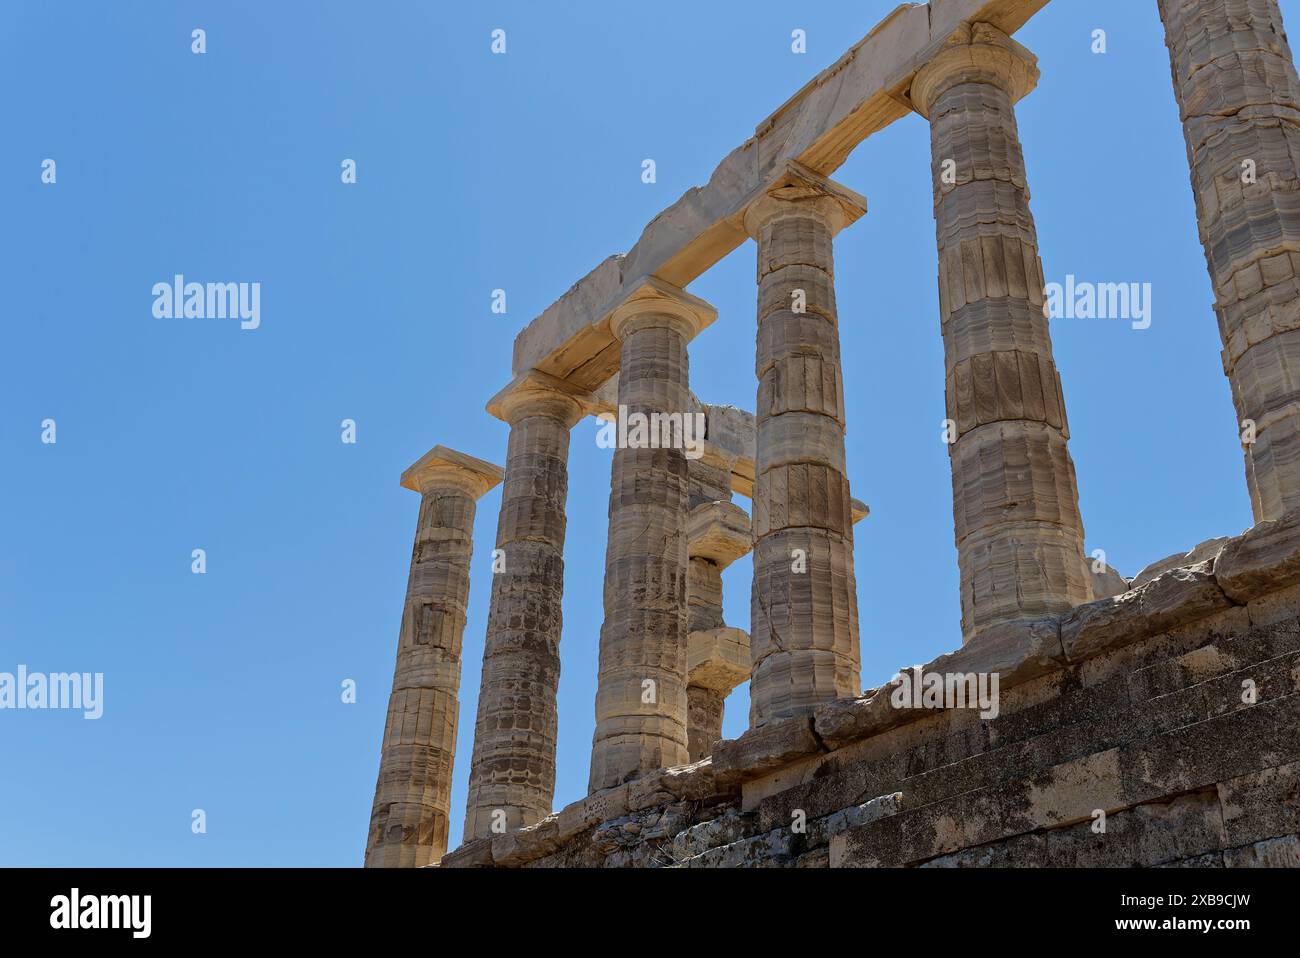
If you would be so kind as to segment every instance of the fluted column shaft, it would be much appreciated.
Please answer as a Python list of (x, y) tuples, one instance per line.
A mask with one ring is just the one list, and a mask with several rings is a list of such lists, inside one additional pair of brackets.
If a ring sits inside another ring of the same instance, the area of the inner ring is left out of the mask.
[[(612, 786), (655, 769), (687, 762), (686, 644), (687, 640), (687, 461), (682, 448), (631, 448), (619, 446), (613, 456), (604, 593), (605, 620), (601, 630), (596, 715), (590, 774), (591, 791)], [(688, 343), (701, 325), (675, 298), (657, 295), (624, 306), (614, 313), (610, 328), (622, 343), (618, 401), (625, 414), (689, 413), (695, 409), (689, 387)]]
[[(721, 569), (712, 559), (692, 555), (689, 559), (688, 584), (688, 633), (724, 627)], [(708, 755), (713, 743), (721, 738), (726, 693), (719, 690), (688, 684), (688, 761), (694, 762)]]
[(1200, 233), (1215, 294), (1224, 369), (1229, 379), (1242, 433), (1248, 487), (1255, 521), (1269, 520), (1300, 507), (1300, 83), (1276, 0), (1159, 0), (1185, 137)]
[(859, 692), (859, 635), (849, 483), (846, 476), (843, 387), (837, 314), (834, 301), (832, 239), (845, 218), (839, 202), (816, 189), (794, 186), (774, 190), (751, 206), (745, 218), (746, 229), (757, 242), (759, 295), (756, 364), (757, 377), (755, 486), (753, 503), (754, 569), (751, 599), (751, 727), (809, 711), (820, 703)]
[(721, 739), (727, 691), (691, 684), (688, 688), (688, 761), (694, 763), (710, 755), (713, 744)]
[(688, 631), (700, 631), (722, 627), (724, 623), (722, 601), (722, 569), (711, 559), (698, 556), (690, 556), (688, 571)]
[(447, 849), (449, 808), (457, 731), (463, 631), (466, 622), (476, 500), (500, 478), (466, 475), (455, 468), (436, 466), (413, 479), (422, 496), (405, 601), (365, 859), (366, 867), (419, 867), (439, 860)]
[(485, 645), (464, 831), (465, 841), (532, 824), (550, 814), (555, 784), (557, 716), (566, 521), (567, 467), (571, 429), (583, 413), (576, 399), (535, 383), (525, 383), (501, 404), (502, 415), (511, 426), (496, 544), (498, 550)]
[(963, 641), (997, 623), (1066, 610), (1091, 598), (1083, 560), (1083, 534), (1074, 466), (1068, 450), (1068, 424), (1044, 309), (1044, 285), (1013, 103), (1034, 87), (1038, 73), (1032, 54), (993, 28), (981, 24), (946, 47), (919, 73), (911, 89), (915, 107), (930, 119), (939, 266), (939, 289), (946, 376), (946, 405), (950, 428), (955, 534), (960, 572)]
[(729, 482), (730, 465), (718, 462), (709, 465), (707, 452), (705, 459), (690, 462), (690, 511), (687, 524), (689, 567), (688, 579), (689, 633), (687, 646), (688, 684), (688, 760), (693, 763), (705, 758), (722, 735), (726, 696), (750, 676), (750, 658), (748, 634), (724, 626), (722, 571), (752, 548), (752, 529), (749, 516), (731, 501), (731, 488), (722, 485), (724, 475)]

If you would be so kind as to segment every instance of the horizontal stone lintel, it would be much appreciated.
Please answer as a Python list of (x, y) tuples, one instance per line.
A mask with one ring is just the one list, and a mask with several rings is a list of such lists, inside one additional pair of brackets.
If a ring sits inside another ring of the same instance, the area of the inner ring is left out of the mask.
[(1019, 29), (1049, 0), (932, 0), (927, 4), (902, 4), (867, 35), (757, 126), (755, 135), (726, 157), (703, 187), (694, 187), (652, 220), (629, 252), (608, 257), (522, 330), (515, 339), (512, 367), (516, 376), (532, 368), (570, 381), (580, 389), (595, 391), (619, 368), (620, 345), (609, 328), (609, 314), (631, 289), (651, 276), (682, 289), (748, 239), (742, 222), (748, 205), (797, 169), (828, 178), (866, 138), (912, 112), (907, 96), (913, 76), (966, 22), (989, 22), (1010, 36)]

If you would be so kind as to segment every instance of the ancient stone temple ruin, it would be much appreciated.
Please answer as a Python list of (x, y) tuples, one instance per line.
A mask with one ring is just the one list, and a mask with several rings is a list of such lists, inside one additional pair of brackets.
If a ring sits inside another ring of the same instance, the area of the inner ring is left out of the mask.
[[(437, 446), (401, 477), (422, 498), (366, 854), (368, 866), (673, 866), (1300, 865), (1300, 85), (1276, 0), (1158, 0), (1187, 144), (1192, 187), (1238, 419), (1255, 526), (1153, 565), (1130, 581), (1086, 558), (1064, 395), (1044, 308), (1044, 283), (1015, 109), (1040, 77), (1035, 56), (1012, 37), (1049, 0), (934, 0), (901, 6), (763, 122), (709, 177), (653, 220), (631, 251), (605, 260), (516, 336), (511, 380), (487, 408), (511, 427), (503, 468)], [(877, 689), (861, 690), (853, 527), (869, 510), (850, 494), (833, 251), (836, 235), (867, 214), (867, 199), (830, 177), (863, 140), (914, 110), (930, 124), (940, 306), (961, 611), (962, 647)], [(640, 414), (677, 427), (697, 417), (705, 425), (698, 456), (674, 441), (621, 443), (613, 455), (595, 729), (587, 798), (553, 809), (569, 432), (583, 416)], [(715, 310), (686, 287), (751, 237), (758, 247), (754, 413), (699, 402), (689, 380), (689, 344), (713, 323)], [(448, 820), (475, 502), (503, 482), (463, 842), (448, 854)], [(752, 550), (751, 634), (725, 624), (720, 570)], [(725, 696), (749, 681), (749, 730), (734, 741), (720, 740)]]

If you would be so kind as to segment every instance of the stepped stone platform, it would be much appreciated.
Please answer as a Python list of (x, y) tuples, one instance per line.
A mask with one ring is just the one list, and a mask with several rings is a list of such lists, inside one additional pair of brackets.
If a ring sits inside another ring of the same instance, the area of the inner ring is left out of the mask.
[[(527, 828), (467, 843), (443, 857), (440, 867), (641, 867), (1300, 866), (1300, 513), (1292, 513), (1228, 540), (1205, 561), (1166, 571), (1137, 589), (1032, 622), (1011, 624), (925, 666), (926, 672), (998, 672), (1002, 702), (997, 718), (984, 721), (975, 709), (929, 710), (893, 707), (890, 684), (716, 744), (710, 759), (666, 769), (591, 795)], [(1105, 812), (1105, 832), (1096, 831), (1097, 811)]]

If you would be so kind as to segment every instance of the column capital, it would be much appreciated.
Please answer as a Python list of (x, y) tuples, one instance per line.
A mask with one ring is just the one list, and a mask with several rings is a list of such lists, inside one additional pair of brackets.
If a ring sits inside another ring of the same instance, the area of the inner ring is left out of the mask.
[(439, 445), (432, 449), (401, 474), (401, 486), (424, 494), (439, 488), (451, 488), (465, 492), (476, 501), (502, 481), (504, 473), (499, 466)]
[(679, 329), (688, 341), (717, 319), (717, 311), (712, 305), (680, 288), (651, 276), (643, 279), (625, 295), (609, 314), (611, 333), (620, 341), (638, 325), (671, 325)]
[(533, 368), (520, 375), (490, 399), (486, 407), (488, 413), (512, 426), (519, 421), (530, 416), (544, 416), (563, 422), (566, 428), (571, 428), (585, 415), (598, 411), (598, 402), (592, 394), (564, 380)]
[(910, 96), (913, 108), (928, 120), (933, 105), (943, 93), (957, 84), (966, 82), (991, 84), (1005, 91), (1015, 103), (1034, 89), (1040, 76), (1036, 55), (990, 23), (976, 23), (964, 26), (950, 38), (913, 79)]
[(750, 635), (742, 629), (725, 627), (691, 632), (688, 638), (687, 663), (688, 685), (715, 690), (725, 695), (750, 678)]
[(750, 517), (735, 503), (720, 500), (701, 504), (690, 512), (687, 519), (688, 556), (692, 558), (703, 558), (714, 562), (720, 569), (725, 568), (737, 559), (752, 550), (752, 530)]
[(745, 232), (756, 241), (763, 226), (775, 216), (792, 213), (807, 214), (810, 210), (827, 222), (834, 234), (853, 223), (867, 212), (867, 199), (860, 194), (791, 159), (774, 177), (746, 209), (743, 220)]

